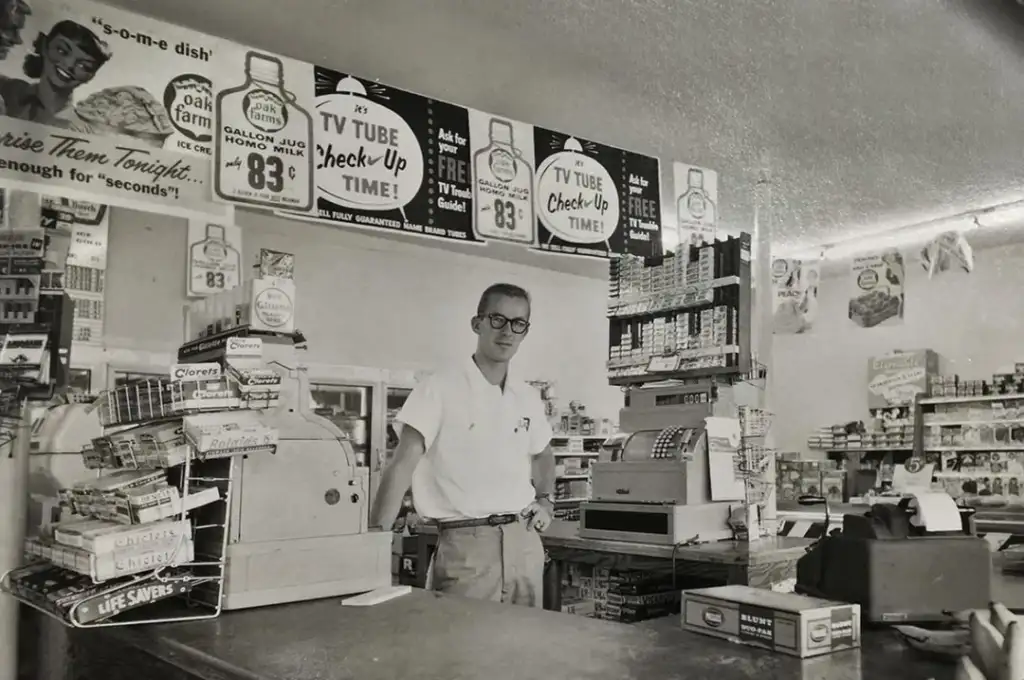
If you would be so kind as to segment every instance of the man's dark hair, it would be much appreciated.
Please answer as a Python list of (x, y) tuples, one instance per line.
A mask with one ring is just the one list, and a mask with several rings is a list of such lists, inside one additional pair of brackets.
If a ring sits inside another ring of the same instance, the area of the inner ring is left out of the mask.
[(532, 306), (529, 294), (526, 290), (519, 286), (507, 283), (496, 283), (489, 286), (482, 294), (479, 300), (477, 311), (477, 316), (482, 316), (486, 313), (488, 306), (494, 298), (504, 297), (523, 300), (527, 303), (528, 307)]

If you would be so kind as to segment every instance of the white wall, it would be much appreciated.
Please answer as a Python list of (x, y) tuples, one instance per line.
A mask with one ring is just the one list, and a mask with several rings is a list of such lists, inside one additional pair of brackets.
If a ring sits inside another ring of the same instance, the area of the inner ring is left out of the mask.
[(815, 328), (805, 335), (774, 335), (772, 410), (776, 413), (773, 428), (777, 447), (782, 451), (806, 451), (806, 435), (817, 426), (868, 418), (866, 378), (868, 359), (896, 349), (934, 349), (942, 359), (942, 371), (971, 379), (989, 379), (993, 373), (1024, 359), (1024, 243), (974, 252), (976, 264), (974, 273), (946, 273), (929, 280), (915, 260), (909, 259), (904, 323), (898, 326), (861, 329), (846, 318), (852, 280), (849, 274), (825, 276), (819, 290), (819, 311)]
[[(525, 378), (555, 380), (560, 399), (584, 401), (592, 415), (616, 420), (622, 393), (607, 385), (606, 263), (579, 261), (514, 249), (475, 249), (455, 244), (378, 237), (368, 233), (282, 219), (268, 214), (239, 211), (236, 218), (243, 231), (244, 264), (253, 263), (255, 250), (264, 247), (296, 253), (297, 324), (310, 341), (306, 359), (311, 363), (355, 365), (393, 369), (430, 369), (467, 355), (474, 347), (475, 337), (468, 326), (481, 291), (498, 280), (519, 284), (531, 291), (534, 301), (532, 330), (515, 363)], [(156, 351), (172, 351), (181, 342), (186, 260), (186, 221), (124, 210), (114, 210), (111, 219), (105, 336), (109, 345)], [(486, 254), (588, 273), (580, 275), (496, 259)]]

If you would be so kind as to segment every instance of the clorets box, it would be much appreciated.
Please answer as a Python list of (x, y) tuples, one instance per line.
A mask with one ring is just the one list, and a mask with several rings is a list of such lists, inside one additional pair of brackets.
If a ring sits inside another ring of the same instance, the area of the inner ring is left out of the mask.
[(926, 394), (931, 377), (939, 373), (939, 355), (931, 350), (925, 350), (897, 351), (889, 355), (870, 358), (868, 362), (867, 384), (868, 388), (868, 407), (871, 410), (913, 405), (916, 394)]
[(803, 658), (812, 657), (860, 647), (861, 640), (860, 629), (861, 613), (859, 605), (834, 602), (788, 593), (782, 593), (735, 585), (683, 592), (682, 611), (682, 625), (687, 630)]

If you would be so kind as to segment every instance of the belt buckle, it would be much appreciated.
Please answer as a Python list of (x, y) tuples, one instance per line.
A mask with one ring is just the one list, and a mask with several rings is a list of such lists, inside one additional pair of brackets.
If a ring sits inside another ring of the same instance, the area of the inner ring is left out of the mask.
[(487, 523), (489, 526), (496, 527), (501, 526), (506, 523), (505, 518), (499, 515), (492, 515), (487, 518)]

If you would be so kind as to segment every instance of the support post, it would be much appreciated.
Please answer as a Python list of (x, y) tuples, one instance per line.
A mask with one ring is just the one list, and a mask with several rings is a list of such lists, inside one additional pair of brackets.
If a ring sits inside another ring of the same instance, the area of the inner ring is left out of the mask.
[[(773, 295), (771, 279), (771, 268), (772, 262), (771, 247), (773, 220), (772, 189), (770, 169), (766, 158), (754, 192), (755, 210), (755, 221), (753, 239), (754, 258), (752, 276), (754, 291), (754, 301), (752, 315), (752, 346), (757, 355), (756, 360), (768, 368), (763, 390), (759, 390), (761, 408), (772, 414), (772, 392), (774, 365), (773, 358)], [(776, 466), (774, 457), (771, 457), (763, 479), (771, 484), (766, 495), (766, 501), (761, 522), (764, 534), (775, 536), (777, 532), (778, 521), (777, 517)], [(763, 446), (770, 450), (775, 450), (773, 428), (769, 427)]]
[[(23, 564), (25, 532), (28, 514), (28, 492), (29, 460), (31, 436), (27, 403), (21, 406), (21, 417), (18, 423), (2, 424), (4, 429), (10, 428), (14, 429), (14, 439), (0, 446), (0, 575)], [(16, 680), (18, 673), (18, 633), (20, 604), (12, 597), (0, 593), (0, 680)]]

